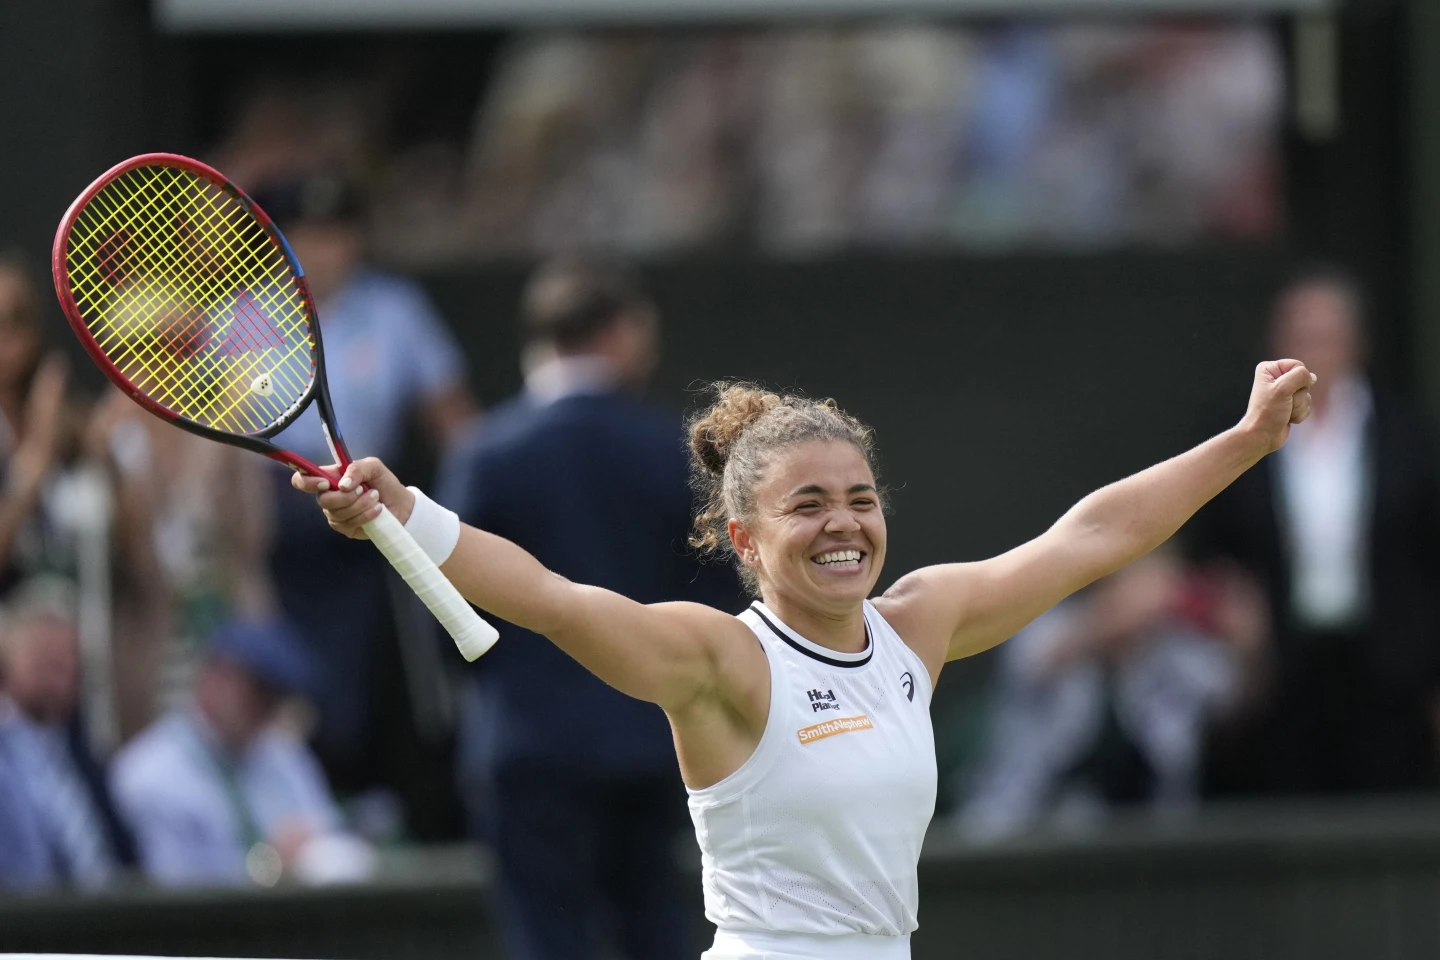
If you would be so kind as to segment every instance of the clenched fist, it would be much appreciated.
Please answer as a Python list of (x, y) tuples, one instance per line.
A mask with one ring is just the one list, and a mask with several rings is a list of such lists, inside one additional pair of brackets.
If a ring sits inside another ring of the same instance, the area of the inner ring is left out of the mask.
[(1285, 443), (1292, 425), (1303, 421), (1310, 415), (1312, 402), (1309, 388), (1317, 379), (1299, 360), (1283, 359), (1263, 362), (1257, 366), (1251, 395), (1247, 411), (1241, 425), (1263, 441), (1266, 453), (1276, 451)]

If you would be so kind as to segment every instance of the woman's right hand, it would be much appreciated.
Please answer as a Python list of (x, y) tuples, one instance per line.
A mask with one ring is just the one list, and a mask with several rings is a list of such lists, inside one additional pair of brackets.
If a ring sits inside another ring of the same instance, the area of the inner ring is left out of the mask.
[[(307, 476), (298, 472), (291, 477), (292, 486), (298, 490), (315, 495), (332, 528), (350, 538), (368, 539), (363, 525), (378, 517), (382, 503), (403, 525), (408, 519), (414, 506), (414, 496), (379, 459), (371, 457), (355, 461), (349, 465), (334, 488), (327, 478)], [(330, 470), (339, 469), (335, 464)]]

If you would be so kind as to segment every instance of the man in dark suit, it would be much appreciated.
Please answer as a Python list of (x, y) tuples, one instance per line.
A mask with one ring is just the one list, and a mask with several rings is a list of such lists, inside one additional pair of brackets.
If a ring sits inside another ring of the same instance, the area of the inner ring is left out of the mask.
[[(460, 774), (471, 810), (499, 858), (499, 912), (510, 955), (520, 960), (581, 960), (602, 955), (608, 933), (631, 960), (689, 956), (687, 914), (672, 860), (686, 810), (668, 725), (660, 709), (614, 691), (541, 637), (501, 624), (501, 640), (469, 675), (460, 732)], [(469, 444), (451, 459), (443, 475), (439, 496), (467, 522), (521, 544), (552, 570), (572, 580), (605, 587), (644, 603), (686, 599), (739, 609), (739, 591), (728, 569), (701, 567), (686, 546), (692, 506), (680, 420), (637, 399), (655, 364), (658, 326), (655, 308), (625, 271), (593, 261), (572, 258), (543, 266), (530, 281), (522, 305), (528, 371), (524, 393), (491, 413)]]
[(1295, 428), (1285, 448), (1246, 474), (1196, 517), (1185, 534), (1200, 556), (1230, 558), (1251, 571), (1271, 598), (1272, 646), (1256, 707), (1214, 736), (1209, 756), (1213, 793), (1375, 793), (1418, 789), (1433, 783), (1436, 763), (1435, 717), (1440, 678), (1440, 481), (1425, 424), (1406, 404), (1365, 372), (1363, 299), (1359, 287), (1343, 273), (1322, 269), (1300, 275), (1277, 298), (1269, 330), (1275, 355), (1302, 358), (1318, 376), (1311, 420)]

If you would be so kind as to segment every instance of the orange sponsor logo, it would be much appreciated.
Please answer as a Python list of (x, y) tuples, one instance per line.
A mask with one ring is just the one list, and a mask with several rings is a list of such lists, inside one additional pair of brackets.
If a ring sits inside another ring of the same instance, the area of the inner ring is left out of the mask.
[(837, 718), (797, 730), (799, 740), (803, 746), (832, 736), (859, 730), (873, 729), (873, 723), (867, 715), (862, 715), (857, 717)]

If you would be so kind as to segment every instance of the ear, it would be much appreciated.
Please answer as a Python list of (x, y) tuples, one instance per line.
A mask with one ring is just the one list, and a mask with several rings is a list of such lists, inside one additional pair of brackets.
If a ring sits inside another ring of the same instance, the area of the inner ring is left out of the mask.
[(744, 563), (753, 564), (758, 558), (758, 547), (750, 530), (740, 521), (731, 517), (727, 522), (727, 528), (735, 553)]

